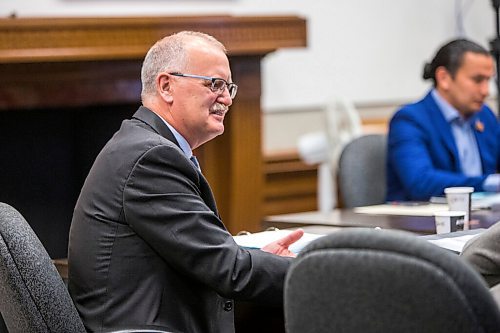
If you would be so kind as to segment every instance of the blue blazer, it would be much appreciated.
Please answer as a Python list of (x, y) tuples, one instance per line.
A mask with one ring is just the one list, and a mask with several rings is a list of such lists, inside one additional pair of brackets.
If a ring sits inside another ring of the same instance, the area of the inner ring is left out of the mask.
[(480, 111), (473, 116), (472, 124), (480, 153), (483, 171), (483, 175), (475, 177), (468, 177), (462, 173), (458, 152), (454, 139), (451, 128), (429, 92), (423, 99), (415, 103), (404, 106), (394, 115), (390, 122), (388, 140), (387, 169), (387, 201), (404, 200), (428, 200), (432, 196), (444, 195), (444, 188), (454, 186), (469, 186), (474, 187), (475, 191), (483, 191), (482, 183), (489, 174), (493, 174), (500, 169), (500, 126), (498, 120), (490, 109), (484, 105)]

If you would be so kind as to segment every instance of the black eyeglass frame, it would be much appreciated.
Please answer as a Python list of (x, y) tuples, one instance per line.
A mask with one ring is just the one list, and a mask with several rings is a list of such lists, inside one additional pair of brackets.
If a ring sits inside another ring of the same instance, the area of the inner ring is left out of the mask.
[[(210, 88), (212, 92), (215, 92), (222, 93), (227, 86), (228, 90), (231, 99), (234, 99), (236, 95), (238, 88), (238, 86), (234, 83), (230, 83), (225, 80), (221, 78), (205, 76), (191, 74), (187, 74), (175, 72), (173, 72), (168, 74), (179, 77), (195, 78), (200, 79), (207, 80), (211, 82), (211, 84)], [(223, 85), (220, 87), (216, 87), (216, 83), (222, 81)]]

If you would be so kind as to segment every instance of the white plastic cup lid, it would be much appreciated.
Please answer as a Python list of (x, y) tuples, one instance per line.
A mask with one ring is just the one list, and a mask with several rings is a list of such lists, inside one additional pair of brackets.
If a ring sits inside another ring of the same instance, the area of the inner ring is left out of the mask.
[(470, 193), (474, 192), (474, 188), (472, 187), (447, 187), (449, 188), (445, 188), (444, 193), (450, 193), (454, 194), (459, 193)]

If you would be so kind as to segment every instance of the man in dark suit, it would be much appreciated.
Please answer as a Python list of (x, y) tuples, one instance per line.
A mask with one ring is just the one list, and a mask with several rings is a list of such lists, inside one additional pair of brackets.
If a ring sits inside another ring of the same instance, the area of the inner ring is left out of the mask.
[(278, 305), (282, 303), (284, 277), (293, 255), (287, 247), (303, 235), (301, 229), (259, 251), (243, 249), (236, 244), (220, 219), (212, 193), (192, 154), (192, 150), (224, 132), (223, 122), (238, 88), (232, 81), (229, 62), (223, 45), (212, 37), (201, 33), (183, 32), (161, 39), (148, 51), (143, 64), (141, 76), (143, 87), (141, 96), (143, 104), (130, 120), (126, 120), (96, 158), (79, 196), (71, 225), (69, 247), (69, 290), (88, 331), (95, 331), (129, 326), (158, 327), (184, 332), (234, 332), (233, 298)]
[(500, 284), (500, 223), (496, 223), (481, 234), (473, 238), (466, 243), (460, 255), (464, 258), (483, 276), (489, 287), (493, 287)]
[(403, 106), (391, 119), (388, 138), (387, 171), (387, 201), (428, 200), (432, 196), (442, 196), (446, 187), (459, 186), (471, 186), (477, 191), (500, 191), (500, 175), (496, 174), (500, 168), (500, 126), (494, 114), (484, 103), (489, 93), (489, 82), (494, 73), (494, 65), (492, 57), (486, 49), (468, 40), (458, 39), (450, 42), (441, 47), (431, 63), (426, 65), (424, 71), (424, 79), (433, 79), (434, 88), (421, 100), (416, 103)]

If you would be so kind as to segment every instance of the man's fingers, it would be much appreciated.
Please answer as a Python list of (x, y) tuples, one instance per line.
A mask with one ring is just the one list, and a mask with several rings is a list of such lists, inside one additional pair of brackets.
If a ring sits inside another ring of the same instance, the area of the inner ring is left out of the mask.
[(279, 240), (278, 239), (278, 244), (280, 244), (282, 246), (287, 247), (292, 244), (299, 240), (303, 235), (304, 233), (303, 229), (298, 229), (293, 231), (288, 235)]

